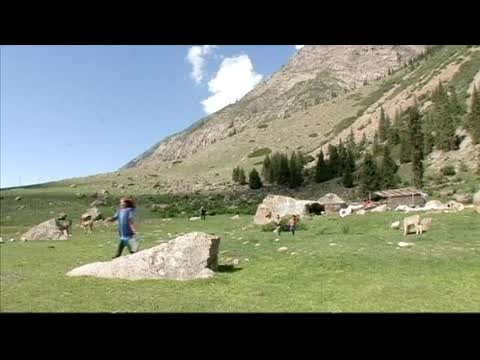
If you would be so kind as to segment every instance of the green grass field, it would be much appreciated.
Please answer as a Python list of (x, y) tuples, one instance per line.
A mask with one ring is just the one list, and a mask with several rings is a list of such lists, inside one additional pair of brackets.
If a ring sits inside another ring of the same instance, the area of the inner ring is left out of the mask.
[[(277, 243), (273, 233), (262, 232), (260, 227), (253, 226), (252, 216), (242, 215), (240, 220), (231, 220), (229, 215), (210, 216), (205, 222), (177, 218), (164, 222), (154, 214), (140, 207), (138, 217), (138, 229), (143, 238), (142, 248), (152, 247), (181, 233), (203, 231), (220, 235), (220, 270), (214, 279), (180, 282), (159, 280), (137, 281), (67, 277), (64, 273), (83, 264), (110, 259), (116, 248), (116, 228), (98, 225), (92, 235), (86, 235), (76, 226), (72, 239), (65, 241), (42, 241), (18, 242), (19, 233), (52, 216), (51, 211), (67, 210), (74, 219), (85, 208), (82, 202), (61, 201), (60, 194), (51, 207), (34, 194), (24, 196), (25, 209), (16, 210), (12, 195), (3, 192), (0, 235), (6, 242), (0, 245), (1, 312), (375, 312), (480, 312), (480, 217), (470, 209), (454, 214), (432, 214), (434, 226), (431, 231), (420, 236), (411, 235), (405, 238), (397, 231), (389, 229), (392, 222), (403, 218), (402, 214), (392, 212), (352, 216), (342, 219), (338, 217), (318, 217), (304, 220), (306, 230), (298, 231), (295, 238), (284, 232)], [(411, 248), (396, 248), (399, 241), (414, 242)], [(234, 259), (240, 259), (239, 266), (229, 266)], [(286, 253), (276, 251), (281, 246), (289, 247)]]

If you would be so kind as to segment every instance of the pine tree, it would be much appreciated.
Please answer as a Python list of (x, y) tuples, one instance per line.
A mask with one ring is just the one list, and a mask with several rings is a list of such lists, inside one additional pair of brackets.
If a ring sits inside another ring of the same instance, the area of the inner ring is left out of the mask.
[(372, 155), (368, 151), (364, 157), (363, 163), (361, 164), (360, 183), (360, 192), (363, 194), (368, 194), (368, 192), (378, 190), (380, 187), (380, 176), (378, 168), (376, 163)]
[(470, 110), (467, 116), (466, 123), (466, 127), (472, 136), (473, 139), (476, 144), (480, 143), (480, 96), (475, 85), (472, 91), (471, 98)]
[(381, 107), (380, 112), (380, 118), (378, 128), (378, 140), (382, 143), (386, 141), (387, 140), (388, 132), (388, 127), (387, 120), (383, 107)]
[(235, 167), (233, 170), (232, 174), (232, 178), (233, 182), (237, 183), (239, 180), (239, 167)]
[(258, 172), (254, 167), (251, 172), (249, 174), (249, 185), (250, 189), (258, 189), (262, 187), (263, 185)]
[(289, 163), (289, 187), (292, 188), (296, 188), (300, 187), (303, 183), (304, 179), (303, 178), (303, 166), (299, 160), (298, 156), (294, 151), (291, 155)]
[(357, 146), (355, 142), (355, 139), (352, 127), (350, 127), (350, 133), (347, 139), (347, 151), (350, 151), (355, 159), (359, 158), (358, 157), (358, 151)]
[(347, 153), (346, 155), (346, 150), (344, 145), (342, 139), (340, 139), (339, 144), (337, 148), (338, 156), (338, 176), (342, 176), (344, 171), (346, 159)]
[(379, 137), (378, 132), (375, 132), (373, 142), (372, 148), (373, 156), (376, 156), (380, 154), (381, 150), (381, 146), (379, 142)]
[(273, 172), (272, 163), (269, 155), (267, 155), (264, 160), (263, 162), (262, 171), (262, 175), (266, 182), (270, 183), (271, 185), (273, 182)]
[(360, 153), (364, 151), (366, 148), (368, 142), (366, 137), (366, 133), (363, 133), (362, 138), (359, 144), (358, 145), (358, 154), (360, 157)]
[(445, 90), (441, 82), (440, 82), (438, 86), (434, 91), (432, 95), (432, 101), (434, 102), (431, 113), (432, 115), (435, 131), (435, 145), (437, 149), (447, 151), (455, 149), (456, 145), (455, 130), (458, 123), (454, 115), (447, 92)]
[(390, 152), (389, 146), (385, 146), (383, 150), (383, 155), (381, 163), (380, 170), (382, 185), (381, 183), (383, 189), (388, 189), (395, 188), (397, 184), (397, 179), (396, 174), (398, 170), (398, 166), (392, 158)]
[(329, 147), (329, 154), (328, 167), (329, 167), (332, 178), (334, 178), (338, 176), (340, 172), (339, 163), (339, 156), (338, 151), (336, 146), (330, 144)]
[(423, 160), (424, 156), (423, 151), (424, 144), (423, 143), (423, 136), (420, 119), (421, 119), (420, 113), (418, 107), (418, 105), (415, 100), (415, 104), (409, 109), (409, 122), (410, 138), (412, 149), (412, 165), (413, 177), (412, 181), (415, 187), (420, 188), (423, 184), (423, 174), (424, 170), (423, 165)]
[(388, 134), (388, 143), (391, 145), (396, 145), (400, 143), (400, 133), (401, 121), (400, 114), (397, 110), (395, 116), (395, 117), (393, 122), (389, 125)]
[(245, 185), (246, 183), (246, 178), (245, 173), (243, 168), (240, 168), (239, 170), (238, 181), (240, 185)]
[(280, 185), (285, 185), (289, 183), (290, 175), (289, 163), (288, 158), (286, 154), (280, 154), (279, 163), (277, 182)]
[(345, 187), (349, 188), (353, 187), (353, 173), (355, 169), (355, 162), (353, 154), (350, 150), (346, 150), (346, 156), (344, 165), (344, 169), (343, 173), (342, 182)]
[(280, 172), (280, 168), (281, 156), (279, 152), (276, 152), (272, 155), (271, 160), (271, 178), (272, 182), (270, 183), (277, 183), (278, 185), (278, 180)]
[(432, 116), (429, 112), (424, 118), (424, 120), (422, 123), (422, 132), (424, 136), (424, 148), (423, 146), (424, 155), (427, 155), (431, 153), (433, 149), (435, 142), (434, 135), (433, 135), (435, 130), (434, 128)]
[(327, 163), (325, 162), (324, 157), (323, 151), (320, 151), (319, 155), (318, 156), (316, 165), (315, 170), (315, 174), (314, 178), (317, 183), (323, 182), (328, 180), (332, 178), (331, 172), (329, 167)]

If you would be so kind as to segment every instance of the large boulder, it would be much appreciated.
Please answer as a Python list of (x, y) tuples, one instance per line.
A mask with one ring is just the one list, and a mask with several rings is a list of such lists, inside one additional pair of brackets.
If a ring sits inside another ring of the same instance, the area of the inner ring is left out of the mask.
[(453, 199), (458, 202), (464, 204), (470, 204), (468, 203), (472, 202), (472, 195), (470, 194), (463, 193), (461, 194), (455, 194), (453, 195)]
[(24, 241), (26, 240), (30, 241), (37, 240), (68, 240), (68, 234), (57, 227), (56, 220), (57, 219), (53, 218), (33, 227), (19, 238)]
[(476, 206), (480, 206), (480, 190), (476, 192), (473, 196), (473, 204)]
[(104, 217), (102, 212), (96, 207), (93, 207), (89, 209), (80, 217), (83, 219), (90, 219), (95, 221), (100, 220), (102, 220)]
[(448, 209), (451, 211), (463, 211), (465, 207), (464, 205), (458, 202), (452, 200), (447, 203)]
[(268, 195), (258, 207), (254, 219), (255, 224), (263, 225), (269, 223), (275, 219), (278, 214), (281, 218), (295, 214), (300, 217), (307, 214), (307, 205), (315, 203), (315, 201), (305, 200), (298, 200), (290, 197), (278, 195)]
[(440, 201), (436, 200), (430, 200), (424, 205), (425, 210), (444, 210), (448, 209), (448, 205), (444, 204)]
[(383, 212), (387, 210), (387, 205), (385, 204), (381, 204), (383, 205), (380, 205), (376, 207), (369, 211), (374, 212)]
[(91, 276), (103, 278), (117, 278), (130, 280), (155, 279), (188, 280), (211, 277), (218, 268), (218, 253), (220, 237), (200, 232), (193, 232), (173, 239), (166, 243), (132, 254), (109, 261), (92, 263), (74, 269), (67, 273), (67, 276)]

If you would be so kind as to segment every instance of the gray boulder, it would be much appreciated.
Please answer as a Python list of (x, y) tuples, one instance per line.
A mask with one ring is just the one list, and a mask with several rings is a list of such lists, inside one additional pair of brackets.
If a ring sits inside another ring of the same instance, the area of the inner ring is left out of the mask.
[(68, 234), (57, 227), (56, 220), (57, 219), (53, 218), (33, 227), (19, 238), (24, 241), (39, 240), (68, 240)]
[(102, 220), (104, 217), (102, 212), (96, 207), (93, 207), (89, 209), (81, 216), (82, 219), (86, 219), (89, 218), (95, 221), (100, 220)]
[(117, 278), (130, 280), (153, 279), (188, 280), (212, 277), (218, 266), (218, 253), (220, 237), (200, 232), (193, 232), (173, 239), (166, 243), (132, 254), (109, 261), (92, 263), (73, 269), (65, 275), (70, 276), (91, 276), (103, 278)]

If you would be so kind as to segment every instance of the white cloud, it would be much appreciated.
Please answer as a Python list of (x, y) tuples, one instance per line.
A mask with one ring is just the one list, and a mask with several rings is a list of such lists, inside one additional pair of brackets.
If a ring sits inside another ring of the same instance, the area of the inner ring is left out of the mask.
[(238, 100), (255, 87), (261, 80), (263, 76), (255, 72), (251, 61), (248, 55), (241, 55), (233, 57), (225, 58), (222, 62), (219, 69), (214, 78), (208, 82), (209, 91), (214, 94), (201, 102), (207, 115), (213, 113)]
[(218, 46), (212, 45), (205, 45), (201, 46), (193, 46), (190, 48), (186, 57), (186, 60), (192, 64), (192, 71), (190, 75), (194, 81), (198, 84), (200, 84), (205, 74), (204, 68), (205, 64), (205, 57), (211, 53)]
[(306, 45), (293, 45), (296, 47), (294, 48), (298, 50), (304, 47)]

